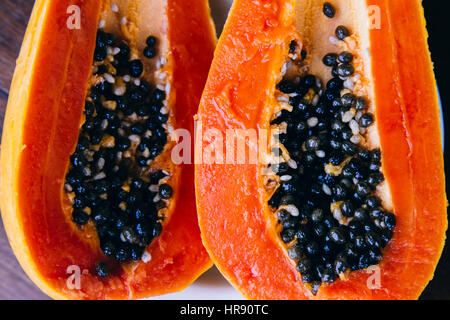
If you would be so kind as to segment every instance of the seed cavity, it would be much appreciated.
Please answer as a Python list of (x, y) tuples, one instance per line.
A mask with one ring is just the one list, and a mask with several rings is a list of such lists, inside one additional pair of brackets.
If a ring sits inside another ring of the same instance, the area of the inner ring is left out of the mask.
[[(382, 202), (376, 195), (376, 189), (385, 180), (381, 168), (381, 151), (377, 149), (370, 150), (366, 146), (366, 129), (375, 123), (374, 115), (368, 112), (369, 101), (364, 97), (356, 96), (352, 91), (354, 87), (353, 80), (359, 79), (352, 64), (355, 59), (353, 53), (346, 51), (338, 53), (330, 52), (323, 57), (323, 64), (330, 68), (331, 79), (324, 86), (317, 77), (306, 72), (306, 67), (297, 68), (297, 74), (288, 70), (276, 87), (279, 92), (289, 97), (288, 102), (292, 108), (284, 108), (272, 116), (271, 127), (276, 133), (272, 141), (272, 150), (283, 150), (282, 155), (286, 162), (272, 163), (267, 167), (279, 178), (274, 187), (272, 179), (267, 184), (271, 196), (267, 203), (273, 210), (281, 230), (279, 236), (286, 246), (288, 255), (296, 263), (304, 284), (315, 294), (323, 284), (334, 282), (354, 271), (365, 269), (382, 261), (384, 249), (391, 240), (396, 223), (395, 215), (384, 208)], [(350, 35), (349, 29), (344, 26), (338, 26), (330, 41), (336, 44)], [(335, 8), (327, 2), (323, 8), (324, 14), (331, 19), (337, 14)], [(300, 56), (291, 65), (301, 64)], [(290, 55), (294, 49), (292, 44), (289, 49)]]
[[(84, 116), (76, 148), (70, 159), (70, 164), (65, 179), (64, 190), (71, 201), (73, 209), (72, 220), (81, 230), (88, 224), (92, 224), (98, 235), (100, 247), (104, 254), (119, 262), (136, 261), (150, 262), (151, 257), (145, 249), (161, 234), (166, 209), (174, 193), (168, 182), (171, 173), (158, 169), (157, 157), (164, 152), (169, 139), (166, 128), (171, 114), (167, 99), (169, 95), (166, 84), (151, 84), (145, 80), (145, 70), (143, 61), (131, 57), (131, 48), (127, 42), (101, 30), (106, 23), (102, 20), (99, 24), (94, 55), (93, 82), (85, 101)], [(154, 58), (157, 53), (157, 39), (153, 36), (149, 36), (146, 41), (147, 47), (151, 52), (143, 55), (147, 58)], [(106, 277), (110, 274), (108, 266), (105, 262), (99, 262), (96, 266), (96, 272), (99, 277)], [(120, 11), (116, 4), (111, 3), (111, 11), (116, 12)]]

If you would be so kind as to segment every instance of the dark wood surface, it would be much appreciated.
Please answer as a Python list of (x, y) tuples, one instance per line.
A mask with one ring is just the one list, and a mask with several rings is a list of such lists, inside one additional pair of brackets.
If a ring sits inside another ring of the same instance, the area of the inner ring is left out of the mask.
[[(15, 61), (18, 55), (25, 30), (31, 11), (33, 1), (27, 0), (0, 0), (0, 115), (1, 127), (3, 127), (3, 123), (10, 83), (13, 73), (15, 65)], [(46, 295), (41, 292), (25, 274), (13, 254), (5, 233), (2, 222), (0, 222), (0, 299), (48, 299)]]
[[(0, 0), (0, 111), (0, 135), (2, 127), (11, 78), (14, 70), (15, 62), (19, 52), (20, 47), (32, 6), (34, 0)], [(13, 254), (9, 245), (2, 223), (0, 222), (0, 299), (47, 299), (47, 297), (30, 281), (21, 268)], [(439, 264), (435, 277), (422, 295), (422, 299), (450, 299), (450, 253), (447, 247)], [(225, 7), (217, 0), (212, 0), (212, 9)], [(220, 21), (224, 20), (224, 16), (220, 15)], [(434, 52), (434, 57), (439, 58), (439, 55)], [(430, 36), (433, 37), (432, 31)], [(426, 1), (425, 4), (430, 3)]]

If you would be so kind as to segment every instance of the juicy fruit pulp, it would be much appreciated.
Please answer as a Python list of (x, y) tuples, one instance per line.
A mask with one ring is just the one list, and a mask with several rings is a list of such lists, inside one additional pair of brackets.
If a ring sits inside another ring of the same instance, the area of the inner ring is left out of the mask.
[[(37, 0), (32, 14), (11, 88), (5, 129), (0, 163), (2, 216), (13, 249), (22, 266), (34, 282), (51, 297), (63, 299), (129, 299), (159, 295), (183, 289), (210, 267), (211, 262), (201, 242), (194, 202), (193, 167), (186, 165), (173, 166), (165, 151), (171, 149), (170, 125), (193, 131), (192, 118), (195, 114), (213, 53), (215, 38), (206, 1), (158, 1), (124, 0), (79, 2), (82, 15), (82, 29), (66, 29), (68, 1), (51, 1)], [(137, 102), (140, 95), (147, 102), (154, 102), (160, 112), (153, 111), (157, 125), (147, 146), (136, 153), (133, 148), (138, 139), (146, 140), (146, 131), (140, 136), (143, 113), (154, 105), (126, 103), (118, 105), (111, 98), (123, 94)], [(129, 221), (114, 220), (115, 225), (109, 225), (117, 212), (110, 208), (117, 199), (110, 199), (113, 190), (129, 195), (124, 203), (118, 203), (119, 209), (124, 208)], [(117, 231), (120, 224), (149, 233), (149, 237), (139, 237), (138, 251), (132, 233), (123, 233), (124, 242)], [(124, 192), (118, 191), (117, 182), (95, 183), (111, 176), (116, 164), (121, 172), (111, 179), (118, 178)], [(160, 209), (157, 216), (154, 210), (144, 211), (138, 198), (144, 194), (151, 197), (148, 206)], [(118, 154), (121, 148), (123, 158), (131, 156), (126, 165), (111, 158), (112, 153)], [(137, 212), (145, 214), (143, 221), (149, 228), (137, 228)], [(79, 168), (82, 174), (92, 175), (92, 180), (79, 182)], [(78, 270), (80, 274), (79, 286), (70, 277)], [(146, 241), (150, 243), (138, 262), (143, 246)], [(145, 174), (141, 174), (139, 164), (149, 167)], [(160, 208), (160, 199), (166, 203), (167, 208)], [(123, 40), (130, 50), (127, 58)], [(103, 244), (110, 241), (119, 248)], [(147, 96), (141, 93), (148, 90), (152, 92)], [(154, 161), (151, 153), (155, 146)]]
[[(446, 227), (445, 199), (436, 89), (426, 39), (421, 3), (408, 1), (329, 1), (335, 12), (318, 1), (238, 1), (234, 4), (217, 49), (199, 109), (199, 118), (204, 130), (217, 129), (224, 134), (231, 129), (270, 129), (270, 123), (282, 132), (278, 136), (282, 143), (274, 147), (272, 156), (283, 161), (272, 161), (275, 174), (267, 175), (267, 164), (232, 164), (220, 165), (200, 164), (196, 166), (197, 205), (203, 241), (213, 260), (226, 277), (246, 296), (255, 299), (416, 299), (432, 276), (443, 246)], [(369, 285), (373, 270), (380, 281), (379, 285)], [(411, 71), (410, 65), (420, 65), (420, 78)], [(359, 244), (368, 245), (367, 250), (347, 250)], [(406, 11), (412, 14), (406, 18), (398, 19)], [(364, 269), (378, 262), (376, 269)], [(309, 240), (296, 246), (302, 237)], [(289, 54), (297, 56), (291, 64)], [(303, 263), (311, 257), (311, 264)]]

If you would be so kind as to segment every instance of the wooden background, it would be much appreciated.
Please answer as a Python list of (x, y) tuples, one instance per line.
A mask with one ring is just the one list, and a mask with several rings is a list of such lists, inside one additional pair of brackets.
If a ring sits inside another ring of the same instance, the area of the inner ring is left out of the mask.
[[(3, 123), (10, 83), (14, 69), (15, 61), (19, 52), (23, 36), (32, 7), (34, 0), (0, 0), (0, 136)], [(12, 252), (5, 234), (3, 226), (0, 220), (0, 299), (48, 299), (28, 278), (23, 271), (17, 261)], [(422, 299), (450, 299), (450, 254), (448, 248), (446, 248), (437, 270), (435, 277), (422, 295)], [(220, 2), (222, 0), (211, 0), (212, 8), (223, 8), (224, 4)], [(221, 15), (219, 24), (224, 21)]]

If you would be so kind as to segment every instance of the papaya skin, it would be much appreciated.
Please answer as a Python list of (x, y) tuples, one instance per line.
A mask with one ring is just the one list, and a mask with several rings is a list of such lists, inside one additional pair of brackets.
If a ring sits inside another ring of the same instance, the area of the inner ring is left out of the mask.
[[(204, 244), (217, 267), (236, 289), (250, 299), (417, 299), (433, 275), (444, 245), (447, 226), (445, 188), (438, 99), (432, 65), (426, 41), (427, 37), (421, 2), (405, 0), (392, 1), (382, 0), (368, 0), (366, 4), (380, 7), (382, 28), (369, 30), (371, 65), (370, 76), (373, 84), (376, 127), (383, 158), (383, 169), (397, 222), (394, 237), (384, 252), (384, 258), (378, 266), (382, 288), (369, 289), (368, 281), (374, 273), (363, 270), (352, 272), (347, 279), (322, 286), (315, 297), (303, 284), (300, 277), (268, 218), (267, 198), (261, 186), (260, 165), (238, 165), (196, 164), (197, 211)], [(225, 135), (227, 129), (250, 129), (267, 128), (276, 85), (291, 40), (299, 38), (295, 31), (296, 5), (301, 8), (307, 2), (285, 1), (249, 1), (236, 0), (218, 45), (199, 109), (199, 117), (204, 131), (214, 127)], [(342, 1), (332, 1), (338, 9)]]
[[(95, 39), (102, 6), (109, 5), (109, 1), (52, 1), (38, 0), (35, 4), (24, 40), (11, 87), (3, 136), (0, 163), (0, 201), (3, 221), (13, 250), (24, 270), (43, 292), (55, 299), (135, 299), (179, 291), (186, 287), (211, 266), (211, 261), (201, 242), (196, 213), (194, 185), (189, 183), (194, 177), (194, 165), (182, 165), (179, 169), (179, 182), (177, 195), (173, 200), (173, 213), (162, 233), (147, 249), (153, 258), (147, 263), (140, 262), (132, 268), (117, 266), (110, 277), (102, 279), (95, 275), (95, 263), (106, 259), (99, 249), (95, 249), (77, 233), (63, 211), (62, 191), (66, 169), (78, 137), (79, 125), (92, 68), (92, 58), (95, 46)], [(164, 2), (167, 19), (166, 29), (173, 64), (172, 89), (176, 94), (174, 112), (177, 126), (193, 131), (192, 117), (196, 112), (214, 50), (216, 38), (209, 14), (208, 4), (206, 0), (190, 1), (169, 0)], [(69, 30), (66, 26), (68, 6), (74, 4), (78, 5), (82, 14), (80, 30)], [(81, 268), (81, 289), (70, 290), (66, 282), (73, 272), (66, 273), (71, 264)]]

